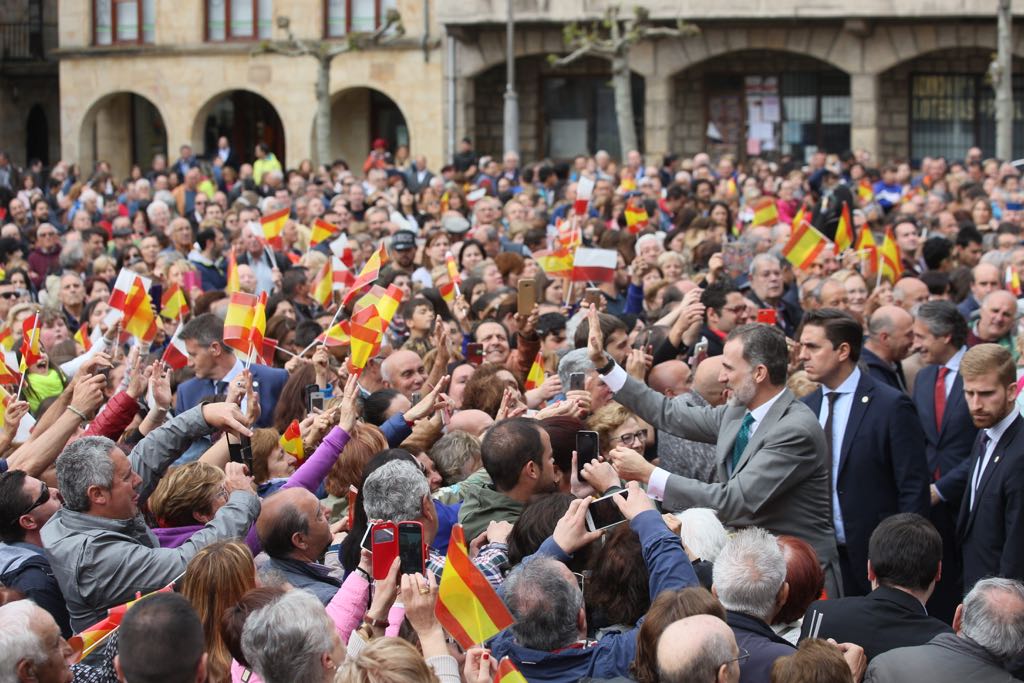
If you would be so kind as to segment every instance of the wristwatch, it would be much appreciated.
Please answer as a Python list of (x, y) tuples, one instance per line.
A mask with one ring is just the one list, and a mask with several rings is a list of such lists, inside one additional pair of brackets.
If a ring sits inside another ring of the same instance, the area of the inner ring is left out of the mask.
[(616, 365), (615, 360), (606, 354), (607, 362), (603, 367), (596, 368), (597, 373), (601, 375), (605, 375), (612, 371)]

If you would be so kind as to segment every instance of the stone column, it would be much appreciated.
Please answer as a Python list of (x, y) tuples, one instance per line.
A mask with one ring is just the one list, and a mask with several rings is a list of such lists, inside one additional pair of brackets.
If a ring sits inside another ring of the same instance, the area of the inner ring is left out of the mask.
[(645, 159), (648, 164), (660, 165), (661, 158), (671, 150), (670, 132), (671, 128), (670, 113), (670, 99), (672, 95), (671, 79), (663, 74), (657, 73), (645, 77), (644, 88), (644, 104), (645, 110), (644, 129), (644, 141)]
[(881, 161), (878, 156), (880, 148), (879, 119), (878, 114), (879, 80), (877, 75), (872, 73), (851, 73), (850, 78), (851, 110), (851, 148), (855, 150), (860, 149), (867, 150), (877, 162)]
[(95, 156), (93, 160), (104, 160), (109, 162), (114, 177), (123, 177), (127, 175), (131, 166), (133, 123), (131, 119), (130, 94), (120, 93), (109, 99), (96, 113)]

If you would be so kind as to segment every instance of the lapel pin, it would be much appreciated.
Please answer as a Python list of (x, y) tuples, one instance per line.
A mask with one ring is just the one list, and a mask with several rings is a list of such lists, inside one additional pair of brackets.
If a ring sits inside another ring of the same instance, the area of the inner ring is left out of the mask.
[(869, 397), (867, 396), (863, 396), (861, 400), (865, 404), (869, 402)]
[(1000, 456), (996, 456), (994, 459), (994, 463), (998, 463), (1000, 459)]

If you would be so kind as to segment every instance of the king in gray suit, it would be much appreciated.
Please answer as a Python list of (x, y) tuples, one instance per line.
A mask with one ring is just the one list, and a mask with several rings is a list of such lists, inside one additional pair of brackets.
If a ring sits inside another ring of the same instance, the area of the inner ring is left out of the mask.
[(726, 340), (720, 379), (732, 393), (728, 405), (716, 407), (695, 406), (682, 397), (667, 398), (631, 377), (604, 354), (599, 324), (591, 324), (588, 348), (591, 359), (606, 384), (615, 392), (614, 399), (657, 428), (687, 439), (716, 444), (718, 483), (707, 483), (671, 474), (650, 464), (639, 454), (622, 446), (611, 451), (609, 458), (624, 479), (645, 482), (652, 497), (662, 499), (665, 510), (681, 510), (693, 507), (715, 508), (723, 524), (734, 527), (761, 527), (773, 533), (796, 536), (812, 544), (826, 573), (826, 588), (830, 597), (842, 596), (832, 519), (829, 469), (825, 435), (815, 415), (786, 388), (788, 353), (785, 336), (778, 328), (764, 324), (747, 324), (734, 329)]

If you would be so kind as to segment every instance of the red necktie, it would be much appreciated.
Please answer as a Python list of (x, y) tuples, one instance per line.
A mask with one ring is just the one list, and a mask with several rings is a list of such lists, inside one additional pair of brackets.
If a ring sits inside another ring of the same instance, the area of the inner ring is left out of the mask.
[(937, 430), (941, 432), (942, 425), (946, 403), (945, 378), (949, 371), (949, 367), (943, 366), (938, 369), (934, 390), (934, 399), (936, 426)]

